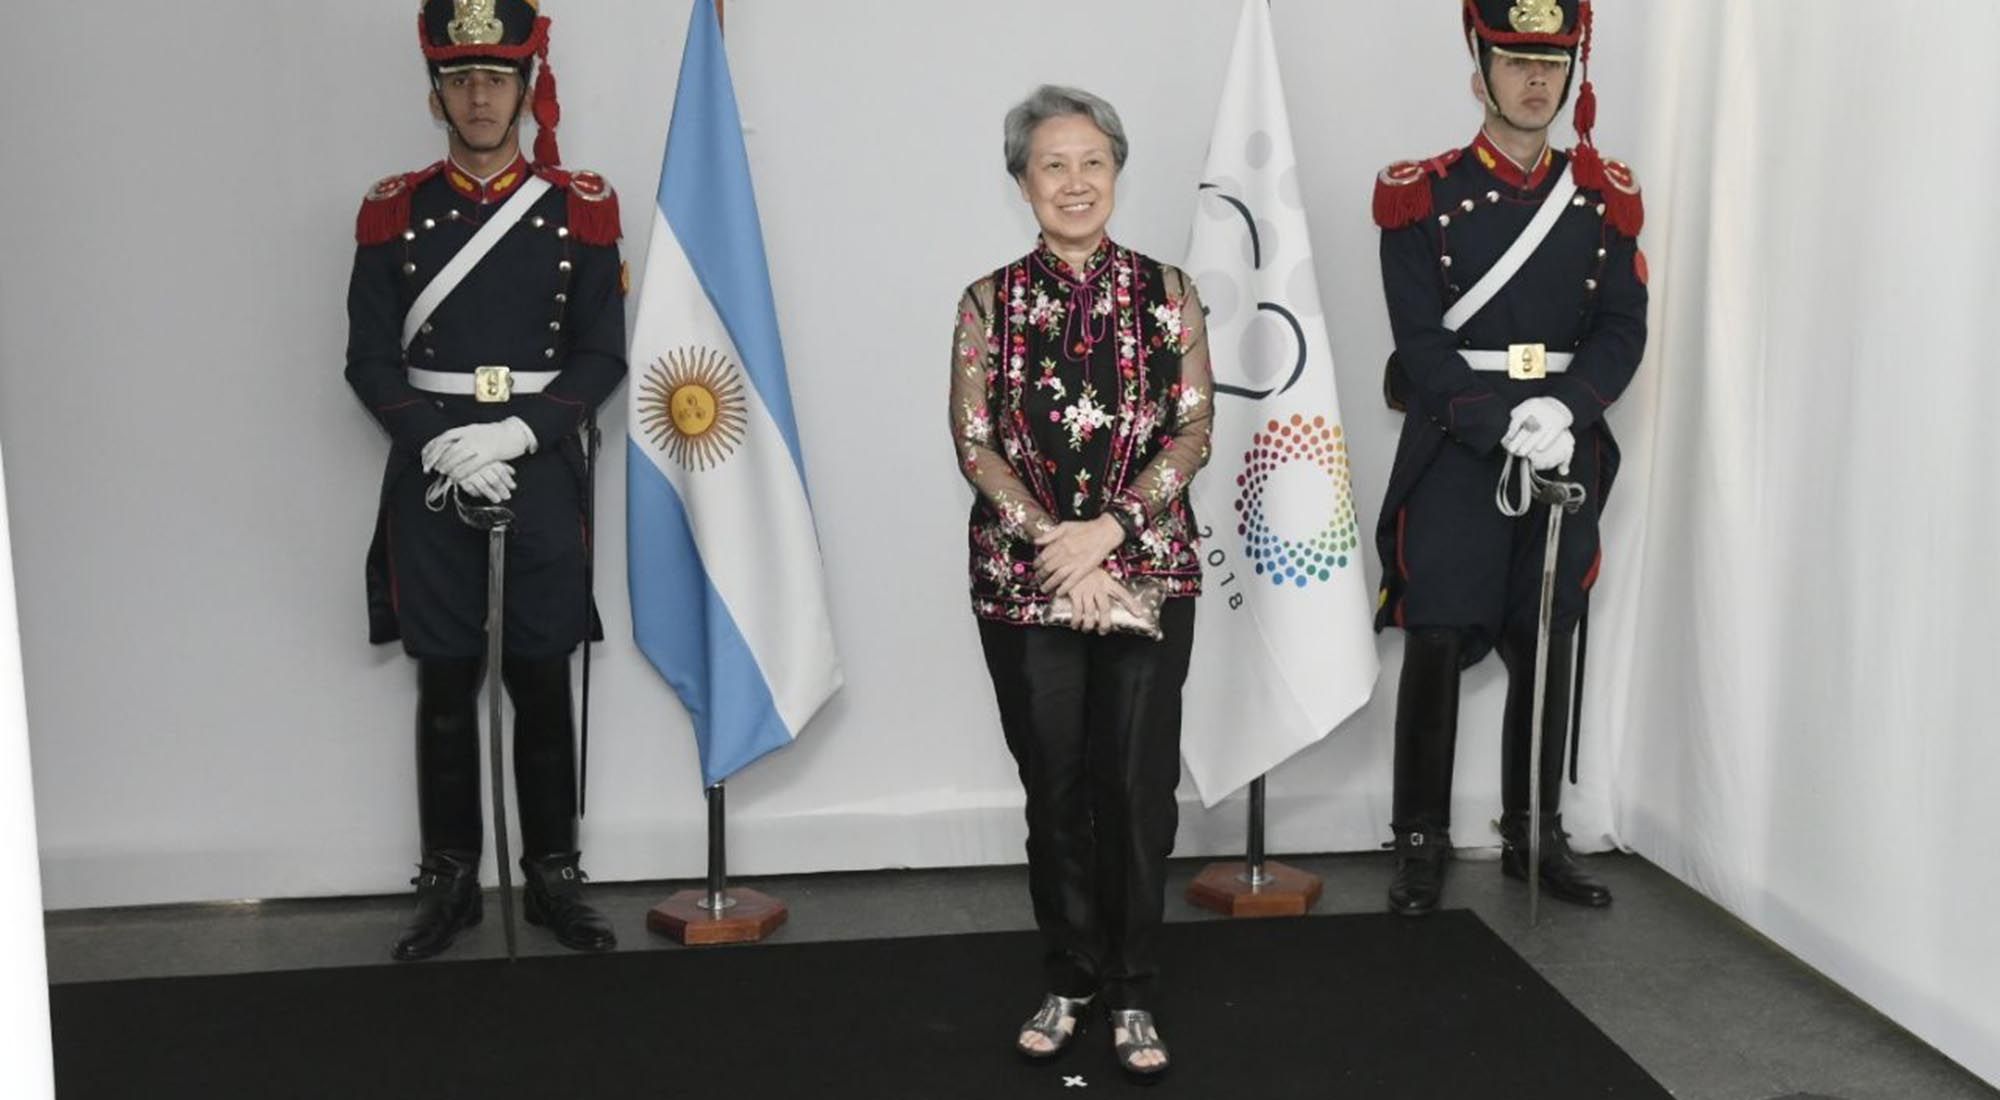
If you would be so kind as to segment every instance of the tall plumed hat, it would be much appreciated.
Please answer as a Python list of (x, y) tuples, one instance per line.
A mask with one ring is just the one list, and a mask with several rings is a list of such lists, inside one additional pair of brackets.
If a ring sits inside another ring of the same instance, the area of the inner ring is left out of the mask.
[(1592, 130), (1596, 119), (1596, 96), (1589, 74), (1592, 27), (1592, 0), (1462, 0), (1465, 40), (1484, 70), (1490, 55), (1541, 57), (1558, 56), (1570, 59), (1573, 73), (1580, 78), (1573, 120), (1582, 145), (1593, 146)]
[(435, 79), (440, 75), (474, 69), (516, 72), (525, 80), (534, 69), (533, 112), (538, 131), (534, 147), (535, 161), (549, 166), (561, 163), (556, 131), (561, 117), (555, 77), (548, 61), (551, 20), (539, 13), (539, 0), (421, 0), (418, 26), (420, 47)]
[(1622, 232), (1636, 239), (1644, 221), (1637, 181), (1624, 163), (1604, 159), (1596, 147), (1593, 135), (1598, 105), (1589, 70), (1594, 31), (1591, 0), (1463, 0), (1463, 21), (1467, 43), (1485, 73), (1491, 55), (1562, 56), (1571, 59), (1571, 75), (1577, 86), (1573, 120), (1580, 141), (1572, 151), (1574, 177), (1580, 187), (1603, 193), (1609, 221)]

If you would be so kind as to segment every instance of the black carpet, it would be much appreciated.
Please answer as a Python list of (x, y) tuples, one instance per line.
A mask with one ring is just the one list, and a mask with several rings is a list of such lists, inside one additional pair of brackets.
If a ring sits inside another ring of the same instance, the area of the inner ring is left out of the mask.
[[(440, 962), (236, 976), (67, 984), (52, 989), (56, 1073), (61, 1100), (155, 1097), (276, 1098), (732, 1098), (1081, 1098), (1123, 1091), (1101, 1014), (1078, 1046), (1052, 1066), (1020, 1062), (1008, 1044), (1040, 997), (1037, 938), (1007, 933), (492, 961)], [(1468, 911), (1416, 920), (1377, 915), (1168, 925), (1162, 938), (1171, 986), (1159, 1015), (1176, 1066), (1151, 1094), (1211, 1098), (1369, 1098), (1373, 1100), (1663, 1098), (1669, 1095)]]

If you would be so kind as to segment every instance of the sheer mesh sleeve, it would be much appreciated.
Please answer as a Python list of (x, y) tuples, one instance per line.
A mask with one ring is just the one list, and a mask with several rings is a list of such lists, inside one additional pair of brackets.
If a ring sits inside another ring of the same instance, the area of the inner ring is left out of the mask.
[(1032, 538), (1052, 528), (1055, 522), (1001, 453), (1000, 434), (991, 398), (1001, 369), (993, 322), (994, 286), (990, 276), (970, 286), (959, 303), (954, 342), (949, 409), (952, 434), (961, 473), (993, 508), (1009, 531)]
[(1118, 494), (1111, 506), (1123, 516), (1121, 521), (1134, 536), (1140, 533), (1179, 496), (1210, 457), (1213, 392), (1205, 319), (1196, 286), (1181, 270), (1164, 266), (1165, 310), (1155, 318), (1168, 341), (1177, 341), (1181, 356), (1181, 376), (1167, 397), (1175, 404), (1172, 435), (1154, 459)]

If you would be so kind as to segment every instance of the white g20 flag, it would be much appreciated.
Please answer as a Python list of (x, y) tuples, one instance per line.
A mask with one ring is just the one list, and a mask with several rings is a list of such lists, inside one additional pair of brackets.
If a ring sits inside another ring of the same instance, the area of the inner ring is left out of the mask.
[(1185, 267), (1196, 280), (1205, 307), (1216, 388), (1211, 462), (1192, 485), (1193, 502), (1203, 530), (1204, 606), (1197, 625), (1197, 665), (1186, 692), (1183, 755), (1205, 806), (1214, 804), (1324, 736), (1369, 699), (1379, 669), (1344, 432), (1266, 1), (1245, 0), (1219, 105)]

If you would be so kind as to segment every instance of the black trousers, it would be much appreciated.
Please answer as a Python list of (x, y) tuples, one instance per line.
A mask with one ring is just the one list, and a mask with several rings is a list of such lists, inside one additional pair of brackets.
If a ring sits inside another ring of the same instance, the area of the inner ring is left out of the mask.
[(980, 622), (981, 639), (1007, 743), (1017, 763), (1025, 794), (1030, 895), (1043, 941), (1048, 990), (1070, 997), (1103, 992), (1112, 1008), (1147, 1008), (1157, 992), (1156, 934), (1163, 914), (1165, 864), (1176, 834), (1182, 687), (1188, 670), (1195, 613), (1193, 598), (1168, 599), (1162, 613), (1163, 639), (1086, 634), (1063, 628)]
[[(1393, 827), (1398, 831), (1445, 832), (1449, 828), (1459, 695), (1462, 648), (1475, 643), (1466, 630), (1446, 626), (1408, 629), (1395, 726)], [(1529, 772), (1532, 743), (1535, 643), (1533, 630), (1513, 627), (1501, 635), (1498, 651), (1508, 670), (1508, 689), (1502, 723), (1503, 813), (1525, 813), (1529, 807)], [(1573, 634), (1567, 630), (1551, 633), (1541, 765), (1544, 814), (1559, 812), (1571, 696), (1569, 691)]]
[[(484, 674), (483, 659), (425, 658), (418, 662), (419, 690), (416, 736), (419, 808), (424, 852), (451, 851), (476, 860), (487, 833), (483, 820), (479, 736), (480, 688)], [(524, 856), (539, 856), (576, 851), (576, 789), (569, 663), (567, 656), (540, 660), (503, 657), (501, 675), (516, 712), (513, 747), (516, 795)]]

